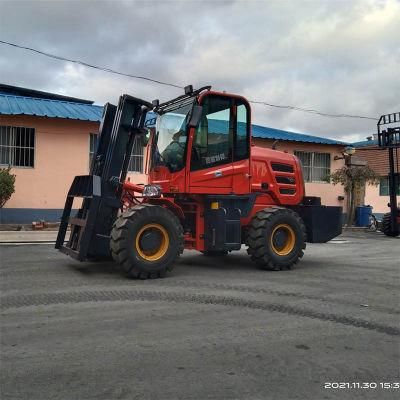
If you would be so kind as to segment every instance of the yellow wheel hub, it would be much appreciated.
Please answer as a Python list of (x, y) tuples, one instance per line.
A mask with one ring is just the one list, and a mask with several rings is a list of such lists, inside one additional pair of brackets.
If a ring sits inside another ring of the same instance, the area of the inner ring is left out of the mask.
[(293, 229), (290, 225), (286, 224), (278, 224), (273, 230), (270, 238), (270, 242), (272, 250), (279, 256), (285, 256), (289, 254), (295, 248), (296, 238), (295, 233)]
[(144, 225), (142, 228), (141, 228), (136, 236), (135, 245), (136, 250), (140, 257), (141, 257), (147, 261), (156, 261), (162, 258), (166, 253), (168, 249), (169, 245), (169, 236), (167, 231), (162, 225), (154, 223)]

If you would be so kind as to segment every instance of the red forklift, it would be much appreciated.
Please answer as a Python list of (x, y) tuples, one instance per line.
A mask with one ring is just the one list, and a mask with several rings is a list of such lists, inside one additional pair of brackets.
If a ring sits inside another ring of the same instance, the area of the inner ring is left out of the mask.
[[(242, 96), (212, 91), (210, 85), (196, 90), (190, 85), (186, 87), (183, 95), (162, 104), (157, 100), (151, 103), (128, 95), (121, 95), (118, 106), (106, 104), (100, 129), (97, 149), (88, 175), (75, 177), (67, 196), (55, 248), (78, 260), (97, 260), (111, 257), (123, 267), (129, 277), (142, 279), (163, 277), (171, 270), (177, 257), (186, 249), (196, 250), (208, 256), (226, 256), (229, 252), (240, 250), (245, 244), (251, 260), (263, 269), (278, 270), (291, 268), (302, 257), (307, 242), (317, 243), (327, 242), (342, 232), (342, 208), (321, 205), (320, 197), (305, 197), (305, 187), (300, 162), (294, 155), (253, 145), (251, 134), (251, 110), (248, 101)], [(146, 169), (149, 184), (143, 185), (127, 181), (127, 171), (133, 144), (137, 136), (146, 136), (151, 132), (146, 149)], [(148, 129), (148, 112), (156, 113), (155, 128)], [(72, 216), (73, 204), (76, 198), (83, 199), (78, 212)], [(71, 230), (69, 240), (65, 242), (68, 225)]]

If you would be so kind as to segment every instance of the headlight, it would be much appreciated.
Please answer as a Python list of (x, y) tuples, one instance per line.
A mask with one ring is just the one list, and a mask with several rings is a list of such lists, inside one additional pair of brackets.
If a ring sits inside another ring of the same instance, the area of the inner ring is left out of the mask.
[(143, 193), (143, 197), (160, 197), (161, 195), (161, 187), (157, 185), (145, 185), (144, 188)]

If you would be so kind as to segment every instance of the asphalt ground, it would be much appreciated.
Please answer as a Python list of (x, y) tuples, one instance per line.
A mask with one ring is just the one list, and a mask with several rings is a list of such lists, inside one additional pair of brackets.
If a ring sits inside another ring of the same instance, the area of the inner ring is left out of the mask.
[[(350, 232), (327, 244), (308, 245), (304, 259), (292, 270), (273, 272), (259, 270), (251, 263), (244, 250), (221, 258), (208, 258), (196, 252), (186, 252), (166, 279), (151, 281), (128, 280), (114, 263), (79, 263), (56, 251), (48, 244), (0, 245), (1, 265), (1, 399), (66, 399), (70, 400), (89, 399), (185, 399), (398, 399), (399, 390), (382, 388), (383, 383), (390, 384), (400, 381), (400, 325), (399, 296), (400, 238), (388, 238), (379, 233), (365, 232)], [(355, 387), (338, 389), (338, 385)]]

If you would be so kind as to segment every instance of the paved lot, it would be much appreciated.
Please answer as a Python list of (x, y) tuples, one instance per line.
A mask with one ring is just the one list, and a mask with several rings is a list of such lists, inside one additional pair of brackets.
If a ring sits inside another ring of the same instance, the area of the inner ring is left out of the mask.
[[(399, 281), (400, 239), (389, 239), (377, 233), (350, 233), (327, 245), (309, 245), (303, 261), (292, 271), (270, 272), (257, 270), (243, 251), (221, 259), (210, 259), (194, 252), (187, 252), (167, 279), (153, 281), (126, 280), (116, 266), (110, 263), (77, 263), (44, 244), (16, 246), (1, 245), (1, 399), (69, 399), (197, 399), (396, 399), (400, 391), (379, 388), (381, 382), (399, 382)], [(324, 382), (377, 383), (378, 389), (324, 389)]]

